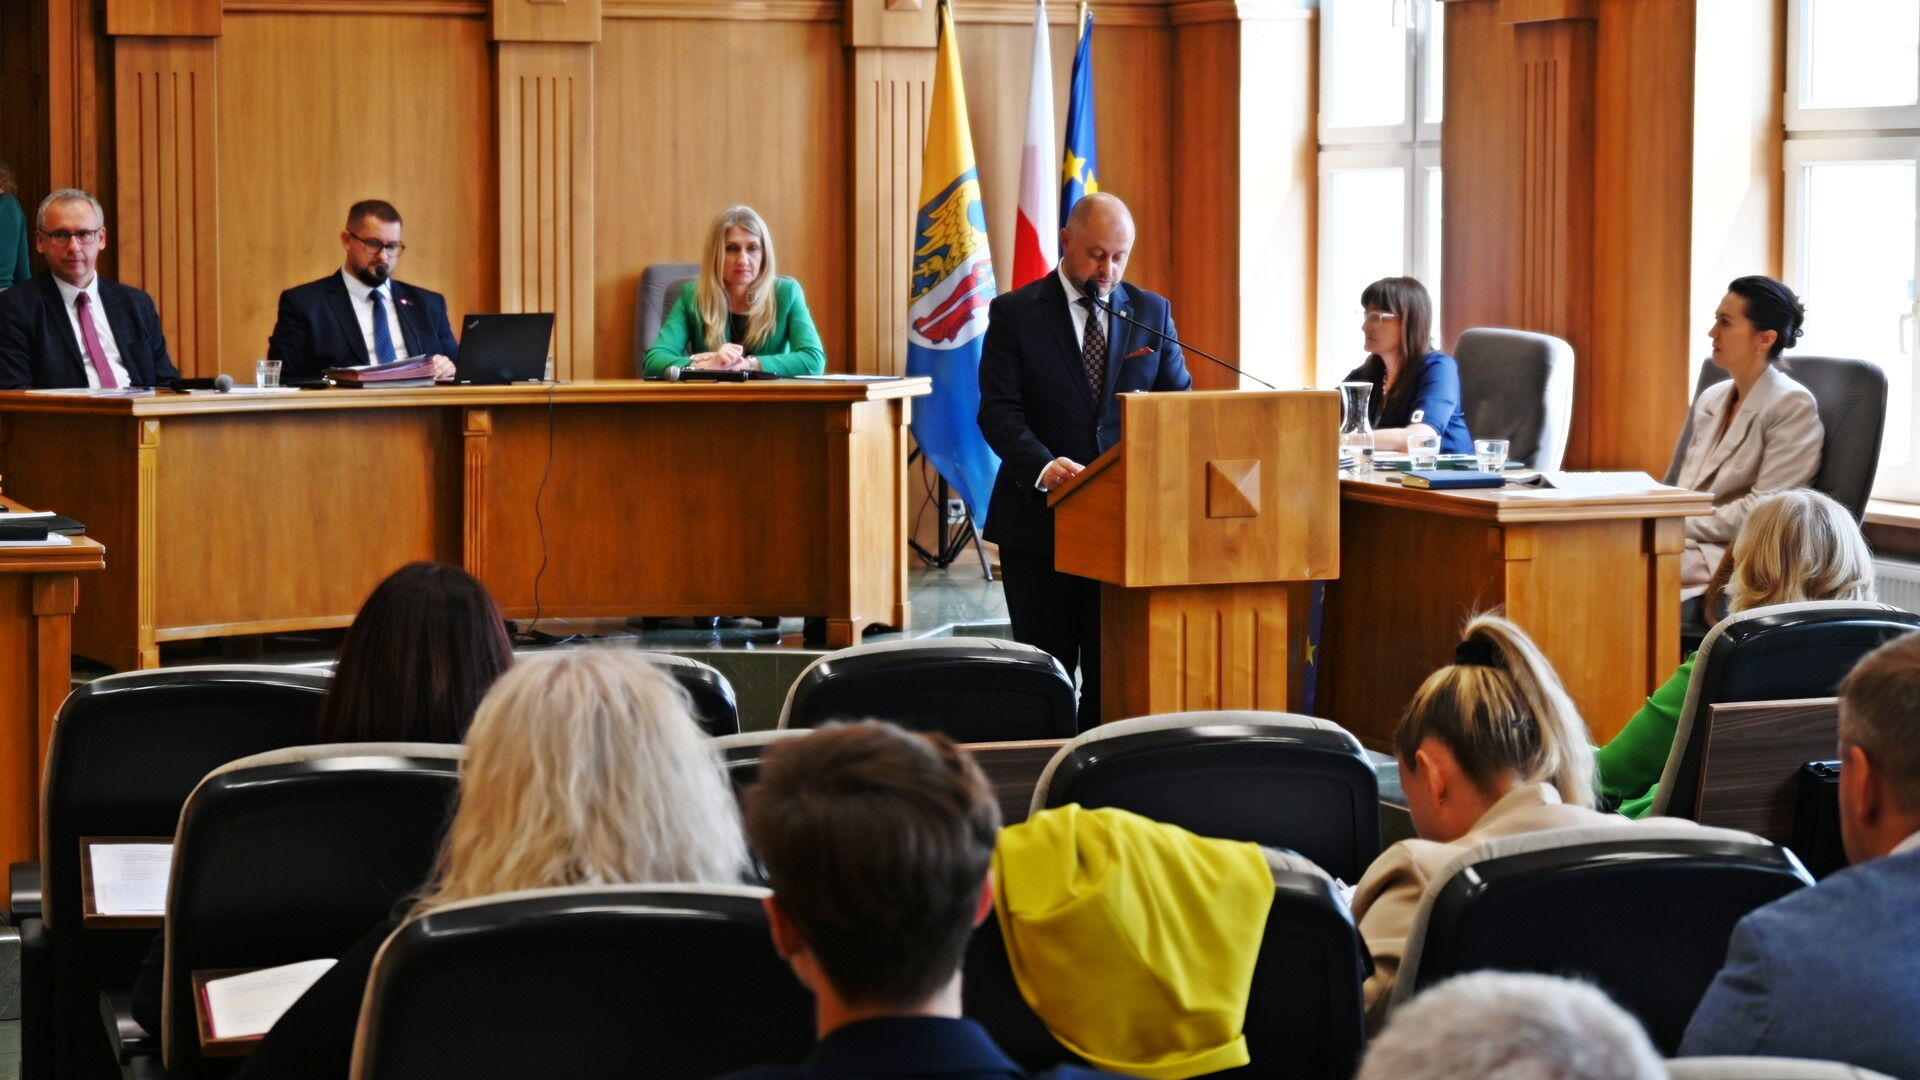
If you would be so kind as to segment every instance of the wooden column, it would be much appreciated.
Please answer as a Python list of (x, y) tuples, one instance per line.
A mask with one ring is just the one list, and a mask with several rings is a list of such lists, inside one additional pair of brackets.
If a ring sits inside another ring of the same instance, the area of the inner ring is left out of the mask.
[(849, 76), (850, 140), (848, 337), (850, 371), (901, 375), (905, 372), (908, 304), (905, 285), (911, 272), (913, 226), (917, 213), (938, 23), (936, 0), (847, 0), (845, 29)]
[(494, 0), (492, 12), (497, 65), (496, 80), (500, 194), (500, 303), (505, 311), (550, 311), (556, 314), (553, 348), (555, 378), (592, 377), (594, 340), (594, 52), (601, 33), (600, 0)]
[(148, 292), (156, 302), (171, 356), (184, 376), (210, 375), (220, 369), (219, 298), (220, 262), (215, 165), (216, 45), (221, 15), (218, 0), (111, 0), (106, 6), (106, 32), (113, 37), (113, 134), (116, 183), (108, 221), (110, 248), (118, 247), (117, 280)]

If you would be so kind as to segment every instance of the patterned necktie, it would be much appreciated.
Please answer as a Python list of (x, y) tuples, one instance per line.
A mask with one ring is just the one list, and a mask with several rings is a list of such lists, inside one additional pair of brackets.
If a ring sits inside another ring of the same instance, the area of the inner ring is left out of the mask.
[(370, 292), (373, 308), (372, 320), (373, 324), (374, 361), (382, 364), (393, 363), (396, 359), (395, 347), (382, 294), (377, 289)]
[(97, 375), (100, 389), (114, 389), (119, 385), (109, 365), (92, 316), (91, 299), (88, 293), (82, 292), (76, 296), (76, 310), (85, 352)]
[(1083, 359), (1091, 391), (1096, 399), (1102, 396), (1107, 358), (1107, 341), (1098, 310), (1094, 305), (1091, 298), (1083, 296), (1079, 302), (1088, 308), (1088, 316), (1083, 339)]

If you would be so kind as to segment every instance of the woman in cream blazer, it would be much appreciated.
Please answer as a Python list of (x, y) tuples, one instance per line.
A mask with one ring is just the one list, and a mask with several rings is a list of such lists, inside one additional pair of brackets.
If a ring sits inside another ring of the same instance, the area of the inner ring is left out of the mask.
[(1384, 1015), (1418, 904), (1434, 875), (1454, 857), (1486, 839), (1546, 829), (1618, 822), (1619, 817), (1594, 811), (1594, 760), (1583, 721), (1548, 661), (1522, 630), (1502, 617), (1482, 615), (1469, 622), (1452, 664), (1435, 672), (1422, 684), (1400, 719), (1394, 738), (1402, 785), (1418, 839), (1403, 840), (1389, 847), (1364, 873), (1351, 899), (1352, 912), (1376, 966), (1364, 989), (1370, 1025), (1377, 1027)]
[(1807, 485), (1819, 469), (1824, 433), (1811, 392), (1774, 365), (1803, 333), (1804, 312), (1797, 297), (1784, 284), (1762, 276), (1736, 278), (1716, 310), (1711, 334), (1713, 362), (1732, 377), (1703, 391), (1694, 405), (1690, 441), (1678, 449), (1677, 485), (1713, 493), (1714, 512), (1687, 519), (1682, 569), (1683, 597), (1698, 594), (1707, 584), (1756, 500), (1768, 492)]

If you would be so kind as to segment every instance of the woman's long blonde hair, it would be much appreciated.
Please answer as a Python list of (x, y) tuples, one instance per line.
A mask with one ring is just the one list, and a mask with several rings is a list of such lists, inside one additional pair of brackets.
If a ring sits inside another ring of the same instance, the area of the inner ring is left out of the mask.
[(728, 341), (728, 298), (724, 275), (725, 242), (728, 229), (737, 227), (752, 233), (762, 244), (762, 259), (758, 275), (748, 287), (747, 324), (743, 345), (750, 353), (763, 347), (771, 336), (776, 322), (777, 306), (774, 291), (776, 276), (774, 249), (766, 223), (750, 206), (738, 205), (724, 210), (714, 219), (706, 243), (704, 267), (696, 286), (696, 306), (704, 329), (706, 349), (713, 350)]
[(1796, 488), (1771, 492), (1756, 501), (1727, 554), (1730, 561), (1727, 589), (1730, 611), (1742, 611), (1764, 606), (1819, 600), (1871, 601), (1875, 598), (1873, 556), (1850, 512), (1834, 499), (1812, 489)]
[(1433, 672), (1416, 692), (1400, 718), (1394, 736), (1395, 751), (1404, 768), (1413, 768), (1415, 753), (1428, 737), (1436, 738), (1452, 752), (1468, 779), (1484, 792), (1492, 792), (1492, 782), (1503, 774), (1516, 774), (1521, 784), (1553, 783), (1565, 804), (1594, 807), (1595, 759), (1582, 718), (1549, 661), (1523, 630), (1506, 618), (1485, 613), (1469, 620), (1452, 664)]
[(545, 654), (519, 662), (495, 683), (478, 708), (467, 738), (459, 804), (440, 853), (437, 878), (419, 901), (416, 911), (491, 893), (552, 886), (654, 882), (737, 883), (748, 862), (736, 801), (711, 743), (693, 719), (688, 694), (668, 674), (633, 650), (579, 649)]

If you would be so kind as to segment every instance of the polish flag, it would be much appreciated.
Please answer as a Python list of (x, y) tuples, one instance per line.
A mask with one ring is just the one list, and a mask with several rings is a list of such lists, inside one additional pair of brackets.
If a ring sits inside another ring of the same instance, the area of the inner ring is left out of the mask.
[(1044, 0), (1036, 0), (1031, 62), (1030, 90), (1022, 154), (1011, 286), (1016, 288), (1049, 273), (1057, 259), (1057, 236), (1054, 226), (1059, 217), (1055, 179), (1054, 118), (1049, 41)]

